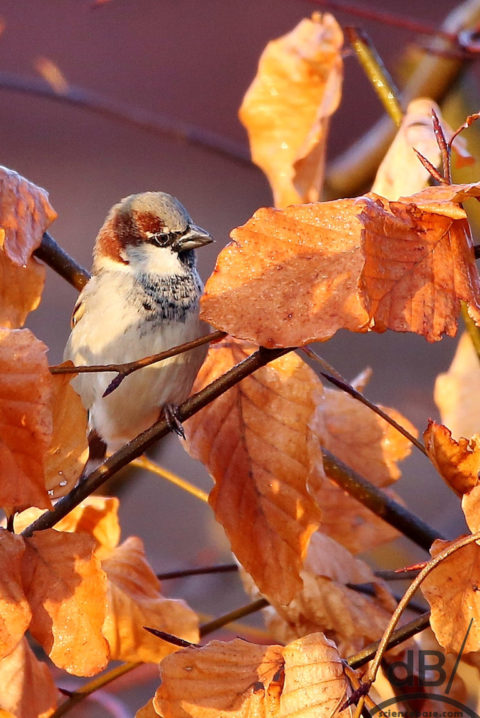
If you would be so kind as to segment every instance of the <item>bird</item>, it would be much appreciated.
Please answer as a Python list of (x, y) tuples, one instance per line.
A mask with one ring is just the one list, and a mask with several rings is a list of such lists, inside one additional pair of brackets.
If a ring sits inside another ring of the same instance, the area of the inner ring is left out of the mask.
[[(164, 192), (149, 191), (130, 195), (111, 208), (96, 238), (91, 277), (82, 290), (73, 311), (70, 335), (65, 348), (64, 359), (72, 361), (74, 365), (101, 365), (134, 361), (208, 334), (210, 327), (199, 319), (199, 301), (204, 287), (196, 268), (196, 249), (213, 242), (211, 234), (194, 223), (186, 209), (177, 198)], [(207, 349), (205, 345), (138, 370), (125, 377), (118, 387), (106, 396), (102, 396), (116, 374), (109, 372), (80, 373), (71, 381), (89, 414), (90, 459), (94, 444), (104, 447), (96, 453), (101, 459), (105, 452), (114, 452), (156, 422), (163, 410), (171, 426), (182, 436), (183, 429), (176, 418), (175, 407), (188, 397), (197, 373), (204, 360)]]

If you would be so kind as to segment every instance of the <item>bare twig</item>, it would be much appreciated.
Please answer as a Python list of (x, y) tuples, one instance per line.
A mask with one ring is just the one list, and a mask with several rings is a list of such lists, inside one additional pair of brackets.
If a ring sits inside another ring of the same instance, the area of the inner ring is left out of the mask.
[(269, 602), (264, 598), (260, 598), (228, 613), (204, 624), (200, 628), (200, 636), (202, 637), (217, 630), (222, 627), (228, 624), (252, 613), (256, 612), (269, 605)]
[(412, 541), (426, 550), (430, 548), (434, 540), (443, 537), (433, 528), (429, 526), (414, 514), (392, 499), (387, 495), (323, 448), (322, 453), (325, 470), (330, 479), (385, 521), (396, 528)]
[(75, 288), (79, 291), (84, 287), (90, 277), (89, 272), (75, 261), (53, 238), (47, 231), (43, 235), (41, 245), (35, 250), (34, 255), (38, 258), (43, 261)]
[(238, 565), (235, 563), (230, 563), (228, 564), (218, 564), (210, 566), (187, 568), (189, 569), (180, 569), (176, 571), (165, 572), (157, 574), (157, 578), (160, 580), (165, 580), (190, 577), (192, 576), (230, 572), (238, 572)]
[[(83, 479), (68, 495), (59, 500), (53, 509), (44, 513), (40, 517), (24, 530), (23, 535), (30, 536), (36, 531), (47, 529), (53, 526), (83, 500), (97, 489), (119, 470), (138, 457), (151, 445), (170, 432), (170, 428), (166, 420), (162, 419), (111, 456), (96, 469)], [(288, 353), (292, 349), (270, 349), (260, 348), (255, 352), (199, 392), (195, 394), (181, 404), (178, 410), (179, 421), (183, 422), (240, 381), (268, 363)]]

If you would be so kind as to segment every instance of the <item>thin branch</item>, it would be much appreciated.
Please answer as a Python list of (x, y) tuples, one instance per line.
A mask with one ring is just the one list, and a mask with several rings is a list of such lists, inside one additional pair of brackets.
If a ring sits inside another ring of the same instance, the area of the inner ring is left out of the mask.
[(206, 129), (172, 118), (165, 114), (155, 113), (118, 102), (87, 89), (69, 85), (66, 92), (59, 94), (43, 79), (22, 76), (11, 72), (0, 72), (0, 89), (36, 96), (62, 104), (72, 105), (114, 120), (181, 143), (187, 143), (202, 148), (243, 165), (252, 166), (247, 148), (243, 145)]
[(302, 351), (310, 358), (320, 365), (325, 371), (319, 372), (325, 379), (351, 396), (369, 408), (388, 423), (406, 438), (419, 450), (426, 456), (426, 450), (422, 443), (415, 438), (411, 433), (379, 407), (368, 399), (343, 378), (341, 374), (325, 360), (308, 347), (302, 347)]
[[(66, 496), (59, 500), (53, 509), (44, 513), (40, 517), (24, 530), (23, 535), (30, 536), (36, 531), (53, 527), (59, 520), (65, 516), (76, 506), (101, 486), (114, 474), (133, 460), (138, 457), (149, 447), (171, 431), (166, 419), (162, 419), (111, 456), (85, 478)], [(262, 367), (292, 350), (288, 349), (270, 349), (260, 348), (206, 387), (183, 402), (178, 409), (178, 419), (183, 422), (240, 381)]]
[(398, 128), (403, 120), (403, 112), (400, 103), (398, 99), (399, 93), (392, 78), (383, 63), (372, 42), (366, 32), (358, 28), (348, 26), (344, 28), (345, 34), (357, 57), (367, 77), (372, 85), (384, 108)]
[(156, 475), (160, 476), (205, 503), (208, 503), (208, 494), (181, 477), (165, 468), (160, 466), (143, 455), (131, 461), (131, 465), (147, 470)]
[(157, 578), (162, 581), (165, 580), (190, 577), (192, 576), (230, 572), (238, 572), (238, 565), (235, 563), (229, 563), (227, 564), (218, 564), (210, 566), (199, 567), (195, 567), (187, 569), (180, 569), (176, 571), (165, 572), (157, 574)]
[(385, 521), (396, 528), (412, 541), (428, 551), (434, 541), (439, 538), (443, 538), (437, 530), (431, 527), (418, 517), (347, 466), (323, 447), (322, 453), (325, 470), (330, 479)]
[(269, 605), (269, 602), (263, 597), (219, 617), (200, 626), (200, 636), (203, 637), (208, 634), (211, 633), (228, 624), (252, 613), (256, 612)]
[(43, 235), (41, 245), (34, 251), (34, 255), (49, 266), (75, 288), (80, 292), (90, 278), (89, 272), (75, 261), (54, 239), (47, 231)]
[(200, 645), (191, 642), (169, 633), (160, 630), (152, 627), (144, 626), (143, 625), (143, 629), (149, 632), (153, 635), (171, 644), (181, 648), (187, 648), (192, 647), (199, 648)]
[(409, 580), (415, 578), (418, 574), (420, 569), (401, 569), (399, 570), (375, 570), (374, 572), (377, 577), (381, 578), (386, 581), (390, 581)]

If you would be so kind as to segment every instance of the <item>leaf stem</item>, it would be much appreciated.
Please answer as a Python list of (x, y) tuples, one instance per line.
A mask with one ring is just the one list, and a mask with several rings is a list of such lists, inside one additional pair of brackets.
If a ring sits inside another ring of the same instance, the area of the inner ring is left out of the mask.
[(208, 493), (207, 493), (196, 487), (186, 480), (165, 468), (160, 466), (143, 455), (131, 461), (131, 464), (137, 467), (145, 469), (156, 475), (160, 476), (168, 481), (184, 490), (205, 503), (208, 503)]
[(421, 547), (428, 551), (434, 540), (442, 537), (439, 533), (410, 511), (394, 500), (342, 462), (328, 451), (322, 447), (322, 453), (325, 470), (328, 476), (344, 490), (385, 521), (396, 528), (412, 541)]

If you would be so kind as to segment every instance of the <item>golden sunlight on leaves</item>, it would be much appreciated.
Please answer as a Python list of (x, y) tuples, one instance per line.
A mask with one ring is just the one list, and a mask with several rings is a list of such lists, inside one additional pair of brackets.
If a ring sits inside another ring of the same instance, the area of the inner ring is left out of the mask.
[(0, 658), (4, 657), (14, 649), (22, 638), (30, 622), (31, 614), (29, 606), (22, 587), (21, 567), (23, 554), (25, 549), (23, 539), (3, 529), (0, 529)]
[[(385, 583), (377, 577), (366, 563), (352, 556), (346, 549), (324, 534), (317, 532), (312, 538), (302, 573), (303, 588), (288, 606), (281, 606), (275, 600), (275, 596), (268, 596), (273, 608), (266, 608), (267, 626), (276, 640), (286, 642), (309, 633), (321, 631), (334, 641), (341, 655), (347, 656), (360, 650), (369, 643), (380, 638), (396, 605)], [(353, 590), (347, 584), (371, 584), (375, 592), (373, 596)]]
[(130, 537), (102, 562), (102, 567), (108, 578), (108, 608), (103, 630), (110, 646), (112, 660), (153, 662), (158, 663), (167, 655), (178, 649), (175, 646), (162, 640), (145, 630), (144, 626), (153, 627), (195, 643), (199, 641), (198, 617), (183, 601), (164, 598), (160, 593), (160, 583), (150, 567), (145, 557), (142, 541), (136, 537)]
[(73, 487), (80, 476), (88, 456), (87, 427), (87, 413), (78, 394), (74, 391), (70, 384), (71, 375), (56, 375), (51, 378), (53, 391), (52, 404), (53, 432), (52, 440), (46, 456), (45, 469), (45, 485), (53, 498), (58, 498), (67, 494)]
[[(157, 713), (165, 718), (216, 718), (221, 715), (237, 718), (260, 716), (271, 718), (330, 718), (348, 695), (349, 687), (340, 657), (334, 645), (321, 634), (312, 634), (285, 646), (260, 646), (237, 639), (228, 643), (214, 641), (199, 649), (185, 649), (166, 658), (160, 665), (162, 683), (153, 700)], [(348, 715), (346, 711), (335, 715), (342, 717)]]
[(273, 191), (275, 205), (279, 207), (318, 200), (323, 182), (326, 145), (330, 117), (339, 105), (343, 75), (343, 63), (341, 55), (343, 36), (341, 29), (332, 15), (314, 13), (311, 19), (303, 19), (291, 32), (268, 44), (260, 59), (257, 75), (245, 96), (239, 112), (240, 119), (248, 131), (253, 161), (265, 172)]
[[(438, 168), (441, 162), (440, 152), (433, 128), (432, 119), (432, 108), (440, 119), (441, 113), (439, 106), (429, 98), (418, 98), (411, 101), (408, 106), (401, 125), (392, 144), (386, 154), (379, 168), (371, 191), (390, 200), (396, 200), (403, 195), (408, 195), (418, 192), (428, 185), (430, 174), (417, 158), (414, 152), (413, 147)], [(453, 144), (457, 155), (457, 167), (474, 161), (466, 150), (465, 141), (462, 137), (458, 137)], [(445, 122), (441, 122), (447, 140), (451, 137), (452, 131)]]
[[(475, 542), (462, 548), (447, 558), (426, 577), (421, 586), (422, 591), (431, 608), (431, 626), (440, 645), (448, 652), (459, 653), (462, 646), (464, 653), (480, 650), (480, 548)], [(449, 546), (451, 542), (435, 540), (430, 552), (433, 557)], [(468, 636), (464, 648), (462, 644), (468, 631)]]
[(24, 638), (11, 653), (0, 661), (0, 717), (12, 716), (12, 718), (47, 718), (52, 714), (57, 704), (57, 690), (48, 667), (45, 663), (39, 661)]
[(479, 480), (480, 462), (480, 439), (478, 435), (471, 438), (460, 438), (458, 442), (452, 438), (451, 432), (447, 427), (430, 420), (424, 434), (425, 448), (430, 459), (446, 483), (460, 496), (468, 492), (477, 485)]
[(94, 555), (95, 541), (87, 534), (73, 534), (50, 529), (39, 532), (27, 540), (23, 564), (23, 585), (32, 610), (31, 633), (58, 667), (76, 675), (87, 676), (94, 675), (105, 667), (109, 658), (108, 644), (102, 633), (106, 602), (106, 577), (100, 566), (98, 558)]
[(120, 541), (120, 526), (118, 518), (119, 499), (115, 497), (90, 496), (78, 505), (56, 524), (57, 530), (76, 533), (80, 532), (89, 534), (97, 543), (96, 556), (102, 560), (109, 557)]
[[(232, 550), (263, 593), (276, 596), (280, 602), (288, 602), (302, 585), (299, 573), (310, 537), (319, 525), (320, 513), (309, 493), (308, 482), (316, 489), (324, 473), (319, 461), (312, 473), (309, 453), (312, 447), (309, 426), (317, 397), (324, 389), (313, 371), (295, 354), (290, 354), (261, 369), (228, 391), (185, 423), (189, 454), (203, 462), (215, 481), (209, 500), (231, 543)], [(197, 391), (250, 354), (253, 348), (231, 340), (227, 340), (210, 347), (207, 359), (200, 371), (194, 387)]]
[(207, 282), (202, 304), (202, 318), (217, 328), (267, 347), (299, 345), (329, 339), (340, 327), (358, 332), (392, 330), (417, 332), (430, 341), (440, 340), (443, 334), (455, 335), (461, 300), (467, 301), (472, 318), (480, 323), (480, 282), (475, 264), (469, 227), (459, 203), (465, 196), (480, 196), (480, 184), (433, 187), (398, 202), (389, 202), (376, 195), (324, 203), (294, 206), (282, 211), (266, 208), (258, 210), (246, 224), (232, 231), (232, 242), (220, 252), (214, 272)]
[(447, 372), (438, 375), (435, 384), (434, 398), (440, 413), (443, 423), (450, 428), (453, 437), (471, 437), (480, 430), (480, 362), (468, 333), (463, 333), (459, 341), (454, 358)]
[(51, 504), (44, 483), (44, 458), (50, 444), (52, 432), (51, 403), (51, 382), (46, 359), (47, 347), (28, 330), (12, 330), (0, 329), (0, 419), (2, 426), (0, 442), (0, 504), (7, 514), (33, 505), (43, 508), (50, 508)]

